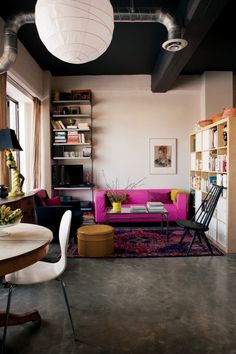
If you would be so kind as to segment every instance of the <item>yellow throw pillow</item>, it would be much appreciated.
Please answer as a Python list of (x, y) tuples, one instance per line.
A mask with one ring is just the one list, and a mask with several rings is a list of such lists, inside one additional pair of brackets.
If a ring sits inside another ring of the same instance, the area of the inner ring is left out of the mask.
[(188, 193), (183, 190), (179, 189), (173, 189), (172, 191), (171, 189), (170, 197), (173, 202), (176, 202), (177, 198), (177, 194), (181, 192), (182, 193)]

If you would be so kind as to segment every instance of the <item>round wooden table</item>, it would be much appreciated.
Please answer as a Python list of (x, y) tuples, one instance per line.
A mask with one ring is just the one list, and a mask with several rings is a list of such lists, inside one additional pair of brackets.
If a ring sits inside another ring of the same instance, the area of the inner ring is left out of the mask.
[[(14, 226), (4, 229), (9, 234), (0, 236), (0, 277), (2, 277), (6, 274), (11, 273), (24, 268), (42, 259), (48, 253), (48, 245), (51, 241), (53, 237), (52, 232), (47, 228), (33, 224), (20, 223)], [(14, 325), (24, 323), (30, 321), (37, 322), (41, 322), (41, 318), (37, 310), (36, 310), (22, 314), (9, 314), (8, 325)], [(5, 325), (5, 313), (0, 311), (0, 326)]]

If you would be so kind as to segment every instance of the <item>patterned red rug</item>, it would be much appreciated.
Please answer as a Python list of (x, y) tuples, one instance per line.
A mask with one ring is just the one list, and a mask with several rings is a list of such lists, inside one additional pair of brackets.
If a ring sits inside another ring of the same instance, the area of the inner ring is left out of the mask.
[[(160, 233), (160, 229), (143, 228), (130, 228), (125, 227), (121, 228), (115, 228), (115, 247), (114, 254), (113, 254), (107, 258), (121, 258), (156, 257), (177, 257), (186, 255), (190, 241), (190, 237), (186, 236), (183, 242), (179, 244), (180, 238), (183, 232), (182, 229), (170, 229), (168, 237)], [(210, 253), (204, 241), (201, 245), (197, 239), (193, 245), (189, 256), (210, 256)], [(68, 252), (67, 254), (68, 258), (85, 258), (78, 255), (77, 244), (70, 244), (68, 248)], [(212, 245), (214, 255), (219, 256), (223, 256), (224, 254), (214, 246)]]

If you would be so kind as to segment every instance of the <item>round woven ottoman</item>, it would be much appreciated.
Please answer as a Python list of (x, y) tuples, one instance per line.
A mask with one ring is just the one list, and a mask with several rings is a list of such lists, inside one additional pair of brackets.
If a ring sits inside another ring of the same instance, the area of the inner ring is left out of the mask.
[(114, 252), (114, 228), (108, 225), (89, 225), (78, 228), (77, 232), (78, 250), (79, 255), (89, 257), (102, 257), (110, 255)]

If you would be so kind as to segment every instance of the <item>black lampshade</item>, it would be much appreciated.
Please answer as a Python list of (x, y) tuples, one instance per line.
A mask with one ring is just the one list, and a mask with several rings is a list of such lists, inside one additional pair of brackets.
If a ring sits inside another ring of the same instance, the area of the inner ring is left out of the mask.
[(22, 152), (22, 149), (18, 141), (14, 130), (13, 129), (5, 128), (4, 129), (0, 129), (0, 150), (8, 149), (21, 150)]

